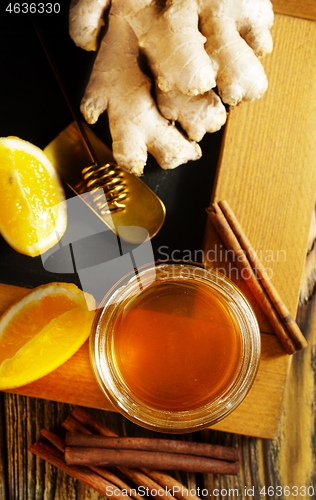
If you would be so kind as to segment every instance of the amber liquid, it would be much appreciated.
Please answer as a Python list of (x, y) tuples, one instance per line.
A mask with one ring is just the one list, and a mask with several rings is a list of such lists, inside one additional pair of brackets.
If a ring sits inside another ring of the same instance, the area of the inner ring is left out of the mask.
[(242, 342), (241, 333), (233, 315), (219, 293), (212, 288), (200, 283), (191, 283), (168, 280), (155, 282), (128, 302), (122, 309), (115, 326), (113, 345), (115, 363), (121, 378), (137, 400), (149, 407), (170, 411), (186, 411), (196, 408), (213, 400), (223, 393), (233, 381), (240, 365), (242, 350)]

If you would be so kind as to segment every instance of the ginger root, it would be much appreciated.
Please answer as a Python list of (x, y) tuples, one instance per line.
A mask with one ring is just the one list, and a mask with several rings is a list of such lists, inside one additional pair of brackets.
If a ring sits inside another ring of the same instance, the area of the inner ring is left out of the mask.
[[(162, 168), (172, 168), (202, 155), (198, 143), (206, 133), (218, 131), (226, 121), (226, 109), (223, 103), (232, 106), (244, 100), (254, 100), (260, 98), (267, 89), (268, 81), (258, 57), (271, 52), (273, 44), (270, 32), (273, 22), (273, 12), (270, 0), (112, 0), (111, 5), (109, 0), (79, 0), (70, 4), (70, 34), (77, 45), (87, 50), (96, 50), (98, 37), (104, 23), (103, 18), (105, 11), (110, 7), (108, 29), (101, 43), (88, 86), (81, 104), (81, 110), (88, 123), (95, 123), (101, 113), (107, 109), (113, 144), (113, 153), (116, 160), (123, 168), (138, 175), (142, 174), (147, 158), (147, 151), (153, 155)], [(138, 66), (139, 50), (146, 56), (154, 83)], [(187, 136), (180, 132), (174, 122), (180, 123)], [(217, 87), (219, 96), (212, 88)]]

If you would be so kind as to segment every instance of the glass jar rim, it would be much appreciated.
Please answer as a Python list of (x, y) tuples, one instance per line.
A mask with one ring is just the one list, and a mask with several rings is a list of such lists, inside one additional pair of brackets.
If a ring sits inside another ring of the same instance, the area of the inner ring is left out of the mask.
[[(245, 296), (231, 280), (216, 270), (198, 263), (183, 261), (164, 261), (148, 264), (122, 277), (105, 296), (100, 306), (100, 311), (95, 320), (90, 338), (90, 358), (93, 370), (100, 388), (119, 412), (138, 425), (160, 432), (178, 433), (189, 432), (207, 427), (217, 422), (227, 416), (240, 404), (247, 394), (255, 379), (259, 364), (261, 344), (259, 326), (251, 306)], [(216, 289), (221, 294), (222, 298), (232, 309), (237, 320), (242, 336), (242, 354), (239, 368), (233, 381), (217, 398), (196, 409), (183, 411), (170, 411), (153, 408), (147, 406), (134, 397), (124, 384), (116, 371), (111, 344), (110, 334), (111, 326), (122, 302), (132, 294), (138, 293), (149, 286), (157, 277), (161, 279), (184, 280), (197, 280)], [(164, 279), (160, 274), (166, 273)]]

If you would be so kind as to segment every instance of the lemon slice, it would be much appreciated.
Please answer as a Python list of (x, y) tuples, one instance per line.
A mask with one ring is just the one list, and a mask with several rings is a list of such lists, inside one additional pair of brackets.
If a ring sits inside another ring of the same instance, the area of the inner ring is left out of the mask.
[(42, 150), (30, 143), (16, 137), (0, 138), (0, 185), (1, 195), (0, 232), (7, 242), (18, 252), (31, 256), (36, 256), (44, 252), (56, 244), (65, 232), (67, 223), (66, 204), (64, 190), (60, 179), (51, 162)]
[(0, 320), (0, 390), (15, 388), (32, 382), (48, 374), (68, 360), (81, 346), (89, 336), (94, 316), (95, 301), (91, 295), (85, 294), (73, 284), (53, 283), (39, 287), (7, 310)]

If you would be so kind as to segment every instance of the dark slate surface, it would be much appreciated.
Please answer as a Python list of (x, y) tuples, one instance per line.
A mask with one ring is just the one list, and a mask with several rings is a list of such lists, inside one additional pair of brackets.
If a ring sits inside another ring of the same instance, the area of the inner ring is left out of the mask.
[[(1, 41), (0, 120), (0, 136), (16, 135), (43, 148), (64, 128), (72, 121), (72, 117), (37, 36), (30, 18), (27, 14), (2, 12), (0, 20), (2, 26), (0, 32)], [(152, 243), (156, 259), (164, 259), (168, 257), (195, 259), (195, 252), (201, 248), (206, 220), (206, 209), (210, 200), (223, 132), (214, 134), (207, 134), (201, 143), (203, 154), (202, 160), (189, 163), (171, 171), (165, 171), (160, 168), (152, 157), (149, 157), (143, 180), (165, 203), (167, 210), (166, 222), (160, 232), (153, 238)], [(79, 110), (79, 104), (93, 64), (95, 53), (88, 53), (76, 47), (68, 35), (68, 2), (63, 2), (60, 14), (37, 14), (36, 18), (75, 107)], [(0, 282), (32, 288), (43, 283), (57, 280), (79, 282), (77, 274), (69, 273), (58, 274), (49, 272), (44, 268), (41, 257), (33, 258), (16, 253), (0, 236)], [(118, 243), (106, 232), (106, 237), (90, 242), (94, 249), (95, 259), (113, 259), (113, 249)], [(111, 141), (106, 112), (92, 129), (111, 148)], [(62, 253), (56, 254), (57, 258), (62, 260)], [(66, 189), (68, 197), (72, 195)]]

